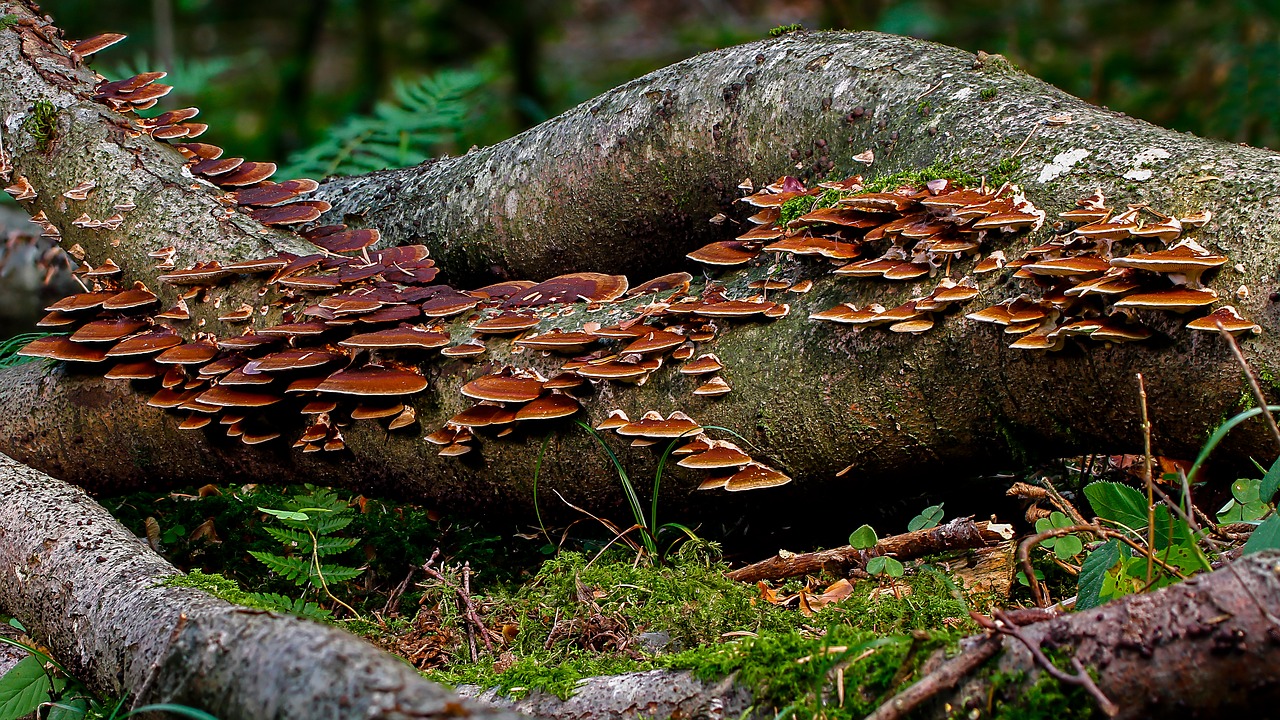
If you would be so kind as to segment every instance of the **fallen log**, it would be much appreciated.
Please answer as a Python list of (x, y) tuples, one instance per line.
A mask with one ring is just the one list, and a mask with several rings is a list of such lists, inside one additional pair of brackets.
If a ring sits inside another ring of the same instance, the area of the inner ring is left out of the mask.
[(943, 525), (896, 535), (880, 539), (874, 548), (858, 549), (848, 545), (818, 552), (780, 554), (762, 561), (731, 571), (728, 578), (746, 583), (789, 578), (823, 571), (843, 575), (853, 568), (863, 568), (870, 558), (878, 556), (890, 556), (903, 561), (945, 552), (994, 546), (1011, 539), (1013, 535), (1012, 526), (984, 521), (975, 522), (970, 518), (957, 518)]
[(221, 719), (379, 717), (392, 718), (442, 718), (463, 716), (513, 720), (517, 715), (461, 699), (449, 691), (420, 677), (409, 665), (338, 629), (291, 617), (235, 606), (194, 589), (161, 584), (179, 573), (81, 491), (0, 455), (0, 608), (19, 619), (37, 641), (95, 692), (111, 697), (129, 696), (134, 707), (150, 703), (177, 703), (204, 710)]

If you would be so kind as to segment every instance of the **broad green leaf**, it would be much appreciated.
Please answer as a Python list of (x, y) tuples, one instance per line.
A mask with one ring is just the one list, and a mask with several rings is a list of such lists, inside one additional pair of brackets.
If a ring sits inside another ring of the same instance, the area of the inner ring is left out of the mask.
[(1134, 530), (1145, 528), (1147, 524), (1147, 506), (1145, 496), (1136, 489), (1119, 483), (1099, 481), (1085, 487), (1084, 492), (1095, 514), (1103, 519)]
[(39, 659), (33, 656), (28, 656), (19, 661), (0, 680), (0, 720), (17, 720), (33, 713), (43, 703), (49, 701), (50, 684), (49, 679)]
[(26, 632), (26, 629), (18, 619), (14, 618), (10, 618), (8, 621), (8, 624), (18, 630), (24, 633)]
[(1260, 482), (1259, 489), (1259, 499), (1265, 502), (1270, 502), (1280, 488), (1280, 458), (1277, 458), (1266, 472)]
[(878, 538), (873, 528), (869, 525), (864, 524), (854, 531), (849, 538), (849, 544), (854, 548), (863, 550), (872, 548), (876, 546), (878, 542)]
[(1054, 547), (1054, 551), (1057, 557), (1061, 560), (1068, 560), (1083, 551), (1083, 545), (1080, 539), (1074, 535), (1067, 535), (1060, 538)]
[(258, 507), (257, 509), (264, 513), (278, 518), (284, 520), (290, 520), (302, 522), (308, 520), (309, 516), (305, 513), (292, 511)]
[(1220, 524), (1226, 524), (1244, 521), (1244, 513), (1243, 506), (1234, 499), (1231, 499), (1219, 509), (1216, 514), (1217, 519)]
[(1052, 527), (1056, 529), (1071, 527), (1073, 523), (1067, 515), (1059, 511), (1053, 511), (1048, 518)]
[(894, 578), (901, 578), (904, 573), (904, 567), (901, 562), (891, 557), (884, 557), (885, 562), (884, 566), (886, 574)]
[(1258, 526), (1253, 532), (1243, 548), (1243, 554), (1247, 555), (1264, 550), (1280, 548), (1280, 515), (1273, 515)]
[(1113, 538), (1088, 554), (1083, 563), (1078, 578), (1078, 587), (1076, 609), (1081, 610), (1092, 608), (1102, 604), (1101, 596), (1107, 572), (1120, 560), (1119, 541)]
[(882, 556), (877, 556), (869, 560), (866, 566), (866, 572), (873, 576), (878, 576), (884, 572), (886, 564), (886, 557)]
[(1259, 497), (1260, 480), (1254, 479), (1241, 478), (1236, 480), (1231, 487), (1232, 496), (1240, 503), (1246, 505), (1258, 501)]
[(908, 525), (908, 531), (914, 531), (936, 527), (940, 523), (944, 516), (943, 504), (938, 504), (926, 508), (918, 515), (913, 518)]
[(46, 720), (79, 720), (85, 717), (90, 707), (89, 699), (83, 697), (70, 698), (64, 698), (50, 705)]

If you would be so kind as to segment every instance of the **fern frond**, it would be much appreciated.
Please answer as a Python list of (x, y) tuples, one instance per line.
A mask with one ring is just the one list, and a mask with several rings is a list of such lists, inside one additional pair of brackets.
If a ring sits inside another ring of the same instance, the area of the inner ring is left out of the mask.
[(394, 84), (394, 101), (379, 103), (371, 116), (353, 117), (330, 128), (323, 139), (311, 147), (292, 156), (283, 174), (292, 176), (325, 176), (351, 174), (417, 164), (430, 157), (439, 144), (455, 137), (463, 130), (472, 111), (470, 97), (489, 79), (486, 74), (476, 71), (445, 70), (410, 82), (397, 80)]
[(312, 576), (312, 568), (309, 558), (305, 560), (297, 557), (284, 557), (260, 551), (250, 551), (249, 554), (264, 564), (273, 572), (299, 585), (307, 585)]
[[(357, 577), (363, 573), (366, 568), (354, 568), (346, 566), (337, 565), (321, 564), (321, 571), (327, 584), (331, 585), (348, 581)], [(312, 584), (318, 587), (321, 585), (319, 576), (312, 572)]]
[(321, 622), (328, 622), (332, 617), (332, 612), (302, 598), (295, 600), (276, 593), (249, 593), (250, 597), (262, 604), (276, 610)]
[(34, 340), (50, 335), (55, 333), (32, 332), (17, 335), (0, 342), (0, 368), (10, 367), (38, 359), (32, 357), (20, 356), (15, 353)]

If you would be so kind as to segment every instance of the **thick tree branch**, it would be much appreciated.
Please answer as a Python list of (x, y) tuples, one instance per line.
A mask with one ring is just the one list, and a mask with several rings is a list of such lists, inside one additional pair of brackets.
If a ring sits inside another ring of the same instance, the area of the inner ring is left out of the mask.
[(222, 719), (361, 717), (414, 718), (452, 717), (515, 718), (514, 714), (486, 709), (423, 679), (408, 665), (343, 632), (310, 622), (234, 606), (192, 589), (159, 585), (178, 572), (79, 490), (0, 456), (0, 607), (17, 617), (52, 654), (95, 690), (113, 697), (135, 692), (134, 703), (173, 702), (203, 709)]

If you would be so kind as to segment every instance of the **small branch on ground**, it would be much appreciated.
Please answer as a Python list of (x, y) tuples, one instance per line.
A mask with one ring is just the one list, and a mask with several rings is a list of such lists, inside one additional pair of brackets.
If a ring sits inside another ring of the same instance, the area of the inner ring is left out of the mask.
[(432, 566), (440, 554), (438, 547), (421, 567), (424, 573), (437, 582), (455, 593), (458, 597), (467, 633), (471, 662), (478, 661), (478, 651), (475, 639), (477, 633), (482, 639), (488, 652), (492, 654), (494, 650), (488, 631), (480, 617), (470, 594), (470, 572), (469, 561), (462, 566), (463, 581), (461, 586), (450, 581), (438, 570)]
[(860, 550), (847, 545), (829, 550), (811, 553), (779, 555), (730, 572), (727, 577), (740, 582), (753, 583), (762, 580), (777, 580), (825, 570), (845, 575), (852, 569), (862, 569), (870, 558), (883, 555), (890, 555), (900, 560), (912, 559), (942, 552), (992, 546), (1012, 538), (1012, 529), (1008, 525), (985, 522), (974, 522), (972, 518), (959, 518), (944, 525), (884, 538), (872, 549)]

